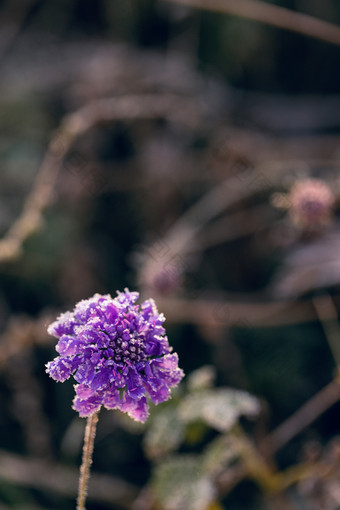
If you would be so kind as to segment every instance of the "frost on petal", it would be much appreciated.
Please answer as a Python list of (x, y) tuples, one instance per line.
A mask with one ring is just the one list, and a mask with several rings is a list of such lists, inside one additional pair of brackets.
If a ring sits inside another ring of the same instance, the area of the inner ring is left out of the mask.
[(145, 383), (145, 386), (152, 402), (156, 404), (162, 403), (170, 398), (170, 391), (169, 387), (168, 387), (158, 379), (154, 378)]
[(148, 417), (149, 415), (149, 406), (145, 397), (142, 397), (140, 400), (136, 401), (136, 405), (133, 410), (129, 411), (128, 415), (136, 421), (138, 421), (144, 423)]
[(64, 381), (73, 374), (77, 383), (74, 407), (83, 416), (89, 416), (102, 405), (111, 409), (117, 408), (139, 421), (145, 421), (148, 414), (147, 393), (155, 404), (165, 401), (170, 397), (170, 389), (182, 379), (183, 373), (178, 367), (178, 357), (171, 351), (163, 324), (165, 317), (159, 313), (153, 300), (149, 299), (141, 305), (136, 304), (139, 294), (126, 289), (113, 298), (109, 295), (96, 294), (90, 298), (79, 302), (72, 313), (68, 312), (62, 315), (49, 328), (49, 332), (60, 338), (56, 348), (60, 356), (47, 365), (47, 372), (58, 381)]
[(96, 393), (91, 396), (85, 399), (81, 399), (77, 394), (73, 401), (73, 409), (79, 412), (80, 417), (87, 417), (96, 412), (100, 409), (102, 402), (102, 395)]
[(59, 338), (63, 335), (69, 335), (74, 333), (74, 329), (79, 323), (71, 312), (65, 312), (59, 316), (57, 320), (51, 324), (48, 328), (48, 333), (53, 336)]
[(157, 336), (152, 336), (151, 338), (147, 338), (145, 345), (146, 345), (145, 350), (148, 356), (160, 356), (165, 353), (169, 352), (169, 347), (166, 338)]
[(150, 363), (150, 367), (152, 372), (154, 376), (162, 380), (166, 384), (172, 387), (177, 385), (183, 377), (184, 375), (183, 371), (178, 367), (178, 356), (175, 352), (174, 354), (168, 354), (161, 358), (157, 359), (153, 359)]
[(86, 363), (88, 364), (85, 364), (81, 365), (74, 376), (75, 380), (79, 383), (84, 384), (90, 386), (95, 374), (95, 369), (92, 364)]
[(128, 393), (130, 397), (137, 400), (141, 398), (145, 393), (145, 390), (143, 386), (143, 382), (142, 379), (135, 369), (130, 369), (126, 380), (127, 388)]
[(123, 397), (118, 404), (118, 409), (122, 411), (127, 413), (130, 417), (137, 421), (145, 422), (149, 414), (149, 407), (145, 395), (138, 400), (132, 399), (126, 392)]
[[(103, 332), (98, 330), (93, 324), (94, 320), (89, 323), (76, 329), (76, 334), (82, 342), (88, 345), (92, 344), (100, 348), (105, 347), (108, 341), (108, 337)], [(101, 323), (99, 321), (99, 328)]]
[(108, 321), (112, 323), (117, 319), (119, 313), (117, 307), (111, 302), (106, 302), (104, 306), (104, 310), (105, 316)]
[(95, 374), (91, 382), (91, 388), (96, 391), (100, 389), (101, 390), (107, 387), (108, 387), (110, 379), (110, 374), (112, 371), (107, 367), (101, 367)]
[(118, 291), (117, 294), (118, 294), (114, 301), (116, 301), (125, 308), (131, 306), (136, 302), (139, 297), (139, 293), (137, 292), (131, 292), (126, 288), (123, 293)]
[(73, 336), (67, 335), (62, 335), (56, 347), (57, 352), (64, 356), (73, 356), (77, 354), (81, 354), (83, 352), (84, 344), (81, 340)]
[(46, 367), (46, 371), (50, 376), (50, 377), (59, 382), (63, 382), (68, 379), (71, 375), (77, 368), (77, 363), (73, 360), (65, 359), (61, 357), (57, 357), (52, 361), (47, 363)]
[(147, 320), (152, 316), (154, 316), (158, 315), (158, 312), (156, 304), (154, 300), (153, 299), (149, 299), (145, 301), (144, 301), (141, 307), (142, 309), (142, 313), (143, 317)]
[(83, 384), (77, 384), (79, 385), (74, 385), (74, 388), (78, 397), (83, 400), (85, 400), (92, 396), (95, 393), (92, 388), (89, 387)]
[(103, 405), (108, 409), (116, 409), (119, 404), (120, 400), (119, 391), (116, 389), (110, 389), (105, 392), (103, 398)]
[(178, 384), (184, 375), (183, 371), (178, 368), (178, 358), (177, 354), (168, 354), (161, 358), (151, 360), (149, 364), (145, 368), (145, 374), (143, 377), (145, 387), (152, 401), (156, 404), (166, 401), (170, 396), (170, 389)]
[(79, 320), (85, 324), (91, 317), (97, 317), (95, 316), (103, 317), (103, 313), (101, 309), (100, 304), (107, 299), (111, 299), (111, 295), (105, 295), (103, 296), (99, 294), (95, 294), (92, 298), (85, 300), (80, 301), (76, 306), (74, 310), (74, 316)]

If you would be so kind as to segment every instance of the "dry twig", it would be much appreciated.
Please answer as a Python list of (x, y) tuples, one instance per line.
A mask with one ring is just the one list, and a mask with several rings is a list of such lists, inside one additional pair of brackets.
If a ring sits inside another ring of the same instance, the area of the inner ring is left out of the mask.
[(19, 2), (8, 1), (2, 10), (1, 17), (5, 30), (2, 26), (0, 45), (0, 65), (7, 53), (11, 48), (20, 33), (23, 24), (28, 13), (37, 2), (37, 0), (23, 0)]
[[(78, 470), (55, 463), (48, 462), (37, 459), (24, 457), (0, 450), (0, 478), (10, 483), (25, 487), (31, 487), (39, 490), (43, 490), (64, 496), (74, 498), (77, 492)], [(89, 495), (89, 500), (101, 502), (108, 504), (116, 504), (123, 508), (129, 508), (136, 496), (138, 491), (137, 487), (123, 480), (115, 477), (98, 474), (94, 472), (92, 475), (90, 484), (91, 488)]]
[(259, 22), (302, 34), (311, 37), (336, 45), (340, 45), (340, 27), (329, 22), (323, 21), (309, 15), (296, 12), (286, 8), (270, 4), (257, 0), (165, 0), (201, 9), (229, 14)]
[(197, 112), (193, 104), (189, 99), (167, 94), (154, 95), (129, 96), (101, 99), (83, 107), (66, 117), (57, 131), (52, 138), (42, 162), (31, 192), (27, 198), (21, 215), (14, 223), (0, 243), (0, 262), (12, 260), (20, 256), (23, 242), (34, 232), (40, 228), (42, 223), (42, 213), (50, 202), (60, 167), (63, 160), (77, 138), (99, 123), (117, 120), (167, 118), (174, 121), (195, 126), (197, 119)]
[(332, 381), (304, 404), (291, 416), (264, 439), (261, 445), (265, 450), (273, 453), (281, 448), (294, 437), (326, 411), (340, 399), (340, 386), (336, 381)]
[(338, 374), (340, 377), (340, 345), (339, 341), (340, 337), (340, 330), (338, 320), (338, 315), (337, 310), (330, 296), (327, 294), (322, 296), (316, 297), (312, 300), (318, 317), (322, 326), (338, 370)]

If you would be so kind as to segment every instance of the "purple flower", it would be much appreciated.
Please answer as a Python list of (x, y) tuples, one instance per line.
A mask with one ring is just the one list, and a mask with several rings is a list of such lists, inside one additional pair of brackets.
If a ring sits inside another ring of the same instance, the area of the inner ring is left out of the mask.
[(48, 327), (48, 332), (59, 339), (56, 348), (59, 356), (47, 364), (47, 372), (55, 381), (63, 382), (72, 375), (77, 382), (73, 407), (84, 418), (99, 410), (102, 405), (109, 409), (119, 409), (138, 421), (145, 422), (149, 413), (147, 394), (156, 405), (170, 398), (170, 389), (178, 384), (184, 375), (183, 371), (178, 367), (178, 357), (169, 345), (162, 325), (165, 319), (163, 314), (159, 314), (153, 299), (146, 300), (141, 306), (135, 304), (140, 294), (126, 290), (113, 299), (110, 295), (95, 294), (92, 298), (80, 301), (71, 312), (64, 313)]

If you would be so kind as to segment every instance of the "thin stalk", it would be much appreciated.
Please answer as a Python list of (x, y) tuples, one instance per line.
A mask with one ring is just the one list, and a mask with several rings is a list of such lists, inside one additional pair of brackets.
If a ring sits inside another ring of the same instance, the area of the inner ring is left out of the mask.
[(92, 458), (94, 446), (94, 440), (96, 432), (96, 427), (98, 420), (98, 413), (95, 413), (87, 418), (87, 424), (86, 424), (84, 441), (82, 463), (80, 470), (80, 474), (79, 483), (77, 505), (77, 510), (85, 510), (85, 503), (87, 494), (87, 490), (90, 473), (90, 467), (92, 463)]
[(340, 329), (338, 321), (338, 315), (337, 310), (332, 299), (329, 295), (325, 294), (324, 296), (317, 297), (312, 300), (318, 317), (323, 329), (335, 362), (337, 367), (337, 376), (339, 382), (340, 380)]
[(308, 426), (332, 406), (340, 400), (340, 387), (336, 379), (328, 384), (312, 397), (293, 414), (265, 438), (260, 444), (261, 450), (273, 454), (279, 450), (300, 433)]
[(277, 475), (276, 467), (269, 464), (261, 454), (245, 433), (240, 425), (236, 424), (232, 429), (233, 439), (237, 446), (240, 457), (243, 461), (244, 466), (248, 475), (267, 493), (276, 493), (279, 489), (279, 481)]
[(340, 27), (329, 22), (321, 20), (310, 15), (297, 12), (259, 0), (165, 0), (184, 5), (190, 7), (217, 12), (225, 13), (263, 23), (318, 39), (336, 45), (340, 45)]

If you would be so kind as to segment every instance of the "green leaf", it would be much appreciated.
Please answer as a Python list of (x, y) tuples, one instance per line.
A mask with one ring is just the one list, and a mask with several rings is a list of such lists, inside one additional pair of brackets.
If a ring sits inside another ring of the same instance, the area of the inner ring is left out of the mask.
[(214, 366), (210, 365), (206, 365), (192, 372), (187, 378), (187, 386), (190, 392), (191, 391), (201, 390), (205, 389), (212, 388), (214, 385), (216, 377), (216, 370)]
[(220, 388), (213, 390), (206, 390), (194, 393), (183, 398), (179, 408), (180, 417), (187, 423), (194, 421), (202, 421), (208, 425), (222, 432), (227, 432), (235, 425), (241, 415), (252, 417), (259, 412), (259, 403), (257, 399), (246, 392), (238, 390), (226, 388)]
[(158, 413), (154, 416), (144, 437), (144, 446), (147, 456), (152, 459), (156, 459), (177, 449), (177, 448), (182, 441), (184, 436), (184, 425), (178, 415), (177, 409), (169, 407)]
[(215, 489), (211, 480), (203, 470), (201, 463), (201, 457), (197, 455), (179, 455), (171, 458), (159, 465), (155, 470), (152, 482), (152, 487), (156, 498), (165, 510), (206, 510), (209, 505), (213, 502), (215, 495)]
[(209, 444), (204, 450), (202, 464), (204, 471), (214, 476), (229, 466), (238, 458), (239, 454), (238, 447), (233, 440), (232, 436), (223, 435), (218, 437), (209, 443)]

